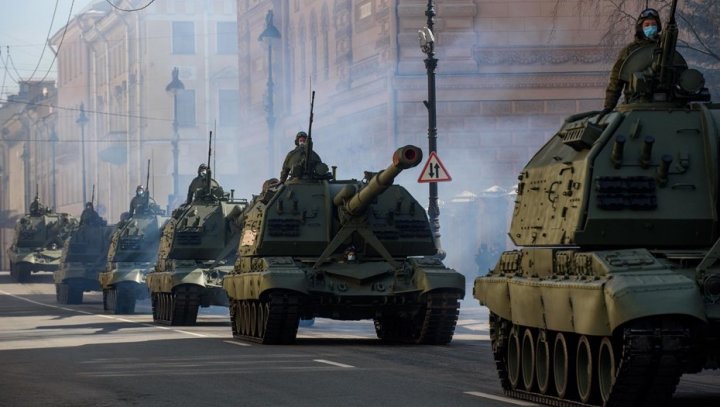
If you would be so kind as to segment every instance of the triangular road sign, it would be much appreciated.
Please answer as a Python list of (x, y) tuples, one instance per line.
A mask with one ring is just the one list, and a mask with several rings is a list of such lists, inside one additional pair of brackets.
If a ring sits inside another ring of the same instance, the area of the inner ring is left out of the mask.
[(431, 153), (417, 181), (421, 183), (426, 182), (436, 182), (451, 181), (452, 179), (450, 175), (440, 160), (435, 152), (431, 152)]

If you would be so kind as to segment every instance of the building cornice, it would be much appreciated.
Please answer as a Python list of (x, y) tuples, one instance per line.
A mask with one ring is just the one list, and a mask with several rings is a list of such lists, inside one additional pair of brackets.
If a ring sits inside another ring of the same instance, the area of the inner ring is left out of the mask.
[[(561, 72), (557, 73), (519, 73), (497, 74), (447, 75), (437, 75), (437, 86), (441, 89), (460, 89), (464, 90), (473, 89), (537, 89), (560, 88), (603, 88), (607, 86), (608, 77), (606, 72), (597, 72), (575, 73)], [(426, 77), (417, 75), (411, 76), (396, 76), (396, 90), (415, 90), (427, 88)]]
[(599, 64), (607, 64), (611, 62), (614, 49), (603, 47), (590, 46), (578, 47), (486, 47), (474, 46), (473, 51), (473, 57), (478, 66), (485, 65), (548, 65), (571, 64), (576, 65)]

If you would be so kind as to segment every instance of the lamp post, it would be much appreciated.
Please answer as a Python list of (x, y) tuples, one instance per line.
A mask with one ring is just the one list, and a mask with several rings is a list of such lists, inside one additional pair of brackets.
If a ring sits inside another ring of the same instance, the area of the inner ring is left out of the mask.
[(179, 79), (179, 69), (175, 66), (172, 71), (172, 80), (165, 88), (168, 93), (172, 94), (173, 98), (173, 120), (172, 124), (173, 130), (172, 148), (173, 158), (173, 193), (168, 200), (168, 206), (175, 200), (179, 192), (179, 173), (178, 166), (179, 144), (177, 100), (178, 92), (185, 89), (184, 84)]
[(89, 120), (85, 113), (84, 108), (84, 103), (81, 103), (80, 108), (80, 112), (77, 119), (76, 118), (76, 123), (80, 125), (81, 129), (81, 140), (82, 180), (82, 185), (83, 207), (87, 201), (86, 196), (86, 177), (85, 154), (85, 126)]
[(259, 36), (258, 41), (267, 43), (268, 49), (268, 71), (267, 90), (265, 108), (267, 114), (268, 134), (268, 161), (269, 175), (271, 178), (276, 169), (274, 161), (274, 155), (275, 121), (273, 99), (273, 91), (274, 85), (272, 77), (272, 44), (281, 38), (281, 34), (273, 23), (273, 11), (269, 10), (266, 16), (266, 25), (265, 29)]
[(56, 132), (54, 128), (52, 128), (49, 140), (51, 143), (52, 167), (51, 166), (52, 178), (52, 206), (53, 210), (57, 210), (56, 191), (56, 146), (58, 139)]
[[(436, 98), (435, 71), (438, 61), (435, 57), (434, 46), (435, 39), (433, 31), (435, 11), (433, 1), (428, 0), (426, 12), (427, 20), (426, 26), (419, 30), (418, 34), (421, 50), (428, 56), (424, 60), (427, 73), (428, 85), (428, 100), (423, 102), (428, 111), (428, 147), (429, 153), (437, 152)], [(441, 258), (445, 258), (445, 253), (440, 242), (440, 229), (439, 216), (440, 212), (438, 204), (438, 189), (437, 182), (429, 182), (429, 198), (428, 215), (432, 234), (434, 236), (438, 251), (437, 256)]]

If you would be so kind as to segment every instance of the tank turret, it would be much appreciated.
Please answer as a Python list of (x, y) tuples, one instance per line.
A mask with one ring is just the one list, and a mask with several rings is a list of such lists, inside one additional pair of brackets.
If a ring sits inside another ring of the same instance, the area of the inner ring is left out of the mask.
[[(699, 72), (690, 69), (676, 49), (677, 31), (673, 14), (658, 46), (647, 46), (632, 53), (621, 70), (631, 89), (629, 101), (606, 115), (590, 112), (569, 116), (555, 135), (536, 153), (521, 172), (509, 236), (519, 248), (503, 252), (489, 275), (475, 279), (474, 297), (489, 308), (492, 349), (502, 387), (510, 396), (553, 405), (659, 405), (671, 398), (681, 375), (719, 366), (720, 288), (720, 246), (718, 156), (720, 105), (709, 102)], [(644, 386), (637, 386), (638, 377), (642, 377)]]
[(269, 189), (254, 199), (244, 214), (243, 228), (234, 271), (225, 277), (223, 284), (229, 296), (233, 335), (237, 338), (265, 343), (290, 343), (295, 340), (299, 319), (322, 317), (345, 320), (374, 319), (378, 337), (385, 341), (437, 344), (445, 344), (451, 341), (457, 319), (458, 301), (464, 294), (464, 277), (434, 257), (437, 251), (424, 208), (402, 186), (392, 184), (401, 171), (417, 166), (422, 159), (422, 151), (414, 146), (406, 146), (395, 151), (392, 164), (379, 173), (366, 174), (365, 181), (336, 179), (325, 177), (297, 177)]

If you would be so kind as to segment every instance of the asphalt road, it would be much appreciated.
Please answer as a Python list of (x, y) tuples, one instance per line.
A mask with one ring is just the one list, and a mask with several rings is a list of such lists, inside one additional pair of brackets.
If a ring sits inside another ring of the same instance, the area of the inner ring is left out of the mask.
[[(449, 346), (427, 346), (383, 345), (377, 340), (371, 321), (337, 321), (317, 319), (313, 326), (300, 328), (297, 343), (291, 346), (269, 346), (232, 340), (226, 308), (201, 309), (197, 327), (169, 327), (153, 325), (148, 302), (139, 303), (136, 315), (118, 316), (103, 313), (101, 293), (86, 293), (83, 305), (64, 306), (56, 304), (51, 274), (34, 275), (30, 284), (14, 284), (6, 272), (0, 272), (0, 406), (344, 406), (527, 406), (535, 404), (503, 398), (491, 358), (487, 327), (487, 310), (477, 305), (469, 294), (463, 302), (460, 319), (454, 340)], [(684, 375), (672, 406), (720, 406), (720, 371), (708, 371), (700, 375)]]

